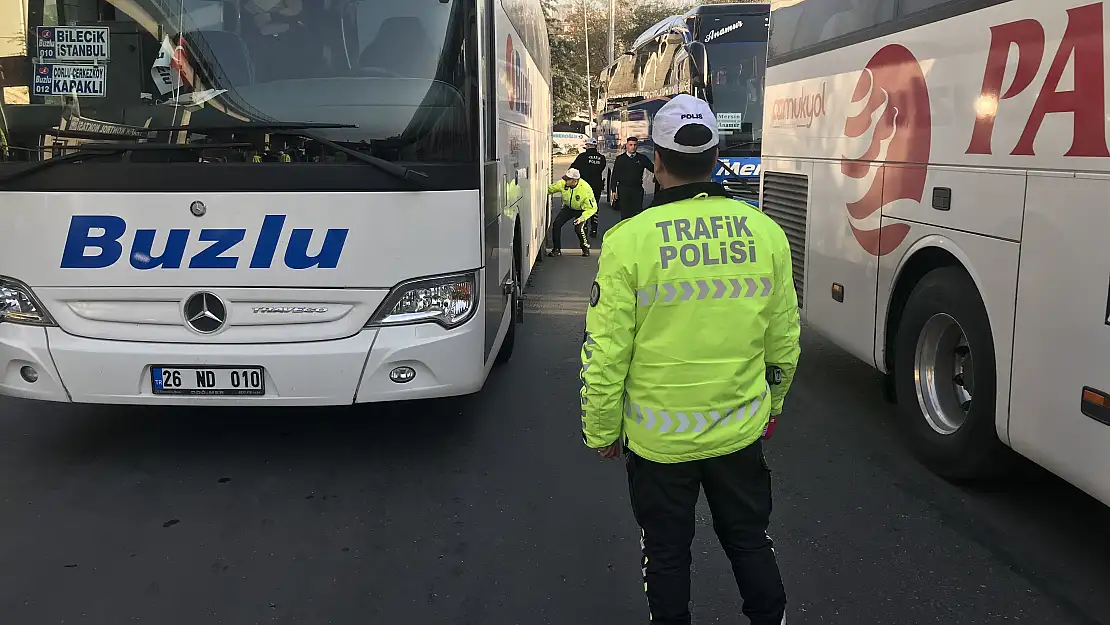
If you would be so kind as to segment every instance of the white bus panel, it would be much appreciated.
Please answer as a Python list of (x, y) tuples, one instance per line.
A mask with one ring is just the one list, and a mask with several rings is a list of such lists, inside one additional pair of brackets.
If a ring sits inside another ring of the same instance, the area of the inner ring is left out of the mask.
[(1104, 2), (1017, 0), (892, 1), (788, 0), (773, 3), (765, 112), (763, 207), (791, 236), (803, 314), (809, 325), (890, 376), (908, 440), (919, 457), (940, 474), (956, 478), (996, 474), (1007, 467), (1004, 443), (1104, 501), (1110, 503), (1110, 386), (1104, 354), (1110, 346), (1110, 265), (1099, 241), (1110, 172), (1107, 91), (1107, 7)]

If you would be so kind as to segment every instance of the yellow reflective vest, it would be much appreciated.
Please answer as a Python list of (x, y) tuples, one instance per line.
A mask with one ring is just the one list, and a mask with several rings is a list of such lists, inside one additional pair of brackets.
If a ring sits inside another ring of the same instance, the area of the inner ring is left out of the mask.
[[(629, 449), (645, 459), (666, 464), (726, 455), (749, 446), (761, 436), (770, 416), (780, 414), (799, 359), (799, 314), (788, 241), (781, 227), (753, 206), (726, 197), (719, 184), (701, 183), (661, 191), (656, 202), (676, 200), (652, 207), (610, 229), (604, 238), (596, 281), (592, 287), (581, 354), (581, 420), (585, 444), (593, 449), (611, 445), (623, 435)], [(769, 385), (767, 369), (773, 365), (782, 369), (781, 384)]]
[(574, 210), (582, 212), (580, 220), (585, 221), (594, 215), (598, 209), (593, 190), (589, 184), (582, 180), (572, 189), (566, 187), (566, 181), (561, 179), (548, 187), (548, 195), (561, 193), (564, 206), (568, 206)]

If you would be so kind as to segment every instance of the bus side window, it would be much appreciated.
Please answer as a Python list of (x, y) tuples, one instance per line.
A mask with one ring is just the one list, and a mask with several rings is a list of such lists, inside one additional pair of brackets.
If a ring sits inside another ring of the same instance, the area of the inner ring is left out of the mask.
[(672, 60), (672, 69), (670, 75), (670, 79), (671, 91), (677, 93), (683, 92), (687, 85), (686, 84), (689, 79), (689, 55), (683, 51), (679, 51)]
[(939, 6), (955, 2), (957, 0), (900, 0), (898, 10), (899, 18), (917, 13)]
[(673, 83), (674, 78), (673, 73), (675, 56), (680, 48), (682, 40), (681, 35), (675, 34), (671, 34), (666, 37), (664, 44), (664, 53), (662, 58), (660, 59), (657, 71), (658, 79), (656, 85), (656, 89), (662, 89)]
[(841, 37), (893, 20), (895, 3), (882, 0), (804, 0), (798, 4), (778, 9), (774, 13), (770, 55), (777, 56), (799, 50)]
[(496, 20), (494, 6), (495, 0), (485, 0), (485, 20), (483, 26), (486, 44), (485, 55), (485, 71), (487, 78), (486, 88), (485, 133), (486, 152), (484, 161), (489, 162), (497, 160), (497, 134), (499, 120), (498, 116), (499, 104), (498, 82), (499, 76), (497, 36), (495, 32)]
[(769, 57), (772, 58), (790, 53), (799, 47), (795, 44), (804, 7), (804, 3), (798, 4), (775, 9), (771, 23), (771, 28), (769, 36)]
[(819, 41), (825, 41), (860, 31), (875, 25), (890, 21), (894, 16), (894, 3), (886, 2), (879, 0), (842, 0), (838, 3), (826, 3), (830, 7), (835, 4), (839, 4), (839, 10), (831, 16), (822, 29)]

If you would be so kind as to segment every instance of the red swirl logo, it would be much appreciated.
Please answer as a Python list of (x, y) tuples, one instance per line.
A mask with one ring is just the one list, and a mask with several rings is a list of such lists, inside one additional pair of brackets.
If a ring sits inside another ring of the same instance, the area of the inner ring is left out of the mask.
[(872, 179), (867, 191), (859, 199), (845, 203), (850, 226), (857, 242), (869, 253), (876, 256), (889, 254), (899, 247), (909, 234), (910, 226), (898, 223), (871, 229), (860, 229), (855, 222), (865, 219), (898, 200), (911, 200), (920, 204), (924, 193), (931, 149), (931, 112), (927, 83), (919, 62), (909, 50), (899, 45), (888, 45), (877, 52), (865, 68), (856, 85), (852, 100), (855, 105), (863, 104), (863, 109), (856, 115), (845, 120), (845, 136), (852, 139), (865, 138), (870, 132), (870, 139), (863, 153), (854, 156), (844, 155), (841, 167), (843, 175), (857, 180)]

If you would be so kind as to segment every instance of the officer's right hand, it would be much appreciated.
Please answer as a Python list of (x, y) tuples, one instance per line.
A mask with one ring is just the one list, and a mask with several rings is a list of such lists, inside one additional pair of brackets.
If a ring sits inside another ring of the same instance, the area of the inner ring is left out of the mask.
[(622, 450), (622, 446), (619, 437), (618, 440), (609, 446), (598, 449), (598, 454), (603, 458), (609, 460), (614, 460), (620, 458)]
[(770, 416), (768, 423), (765, 427), (762, 434), (761, 439), (766, 440), (770, 439), (773, 435), (777, 425), (777, 416)]

